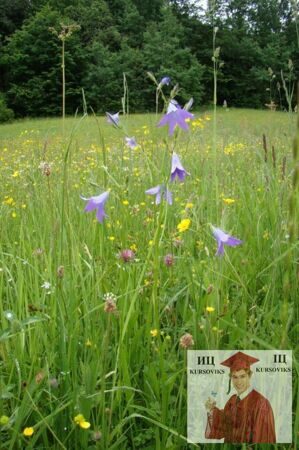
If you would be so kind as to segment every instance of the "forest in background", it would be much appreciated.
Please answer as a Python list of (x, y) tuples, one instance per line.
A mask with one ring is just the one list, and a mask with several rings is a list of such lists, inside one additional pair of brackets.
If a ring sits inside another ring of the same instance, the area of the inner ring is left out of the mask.
[(294, 108), (296, 103), (295, 86), (299, 71), (299, 39), (298, 28), (299, 4), (297, 0), (211, 0), (205, 10), (197, 1), (177, 0), (1, 0), (0, 9), (0, 122), (14, 117), (27, 117), (53, 116), (61, 114), (62, 90), (61, 61), (62, 41), (59, 37), (63, 25), (80, 25), (65, 40), (66, 114), (74, 114), (77, 109), (82, 110), (82, 88), (88, 104), (98, 113), (121, 110), (121, 100), (124, 90), (124, 73), (127, 83), (130, 112), (144, 112), (153, 111), (155, 107), (155, 87), (146, 72), (153, 72), (158, 81), (167, 75), (171, 78), (172, 84), (164, 88), (170, 91), (177, 82), (181, 88), (177, 97), (182, 104), (192, 96), (195, 101), (195, 109), (211, 103), (213, 98), (213, 40), (214, 36), (218, 73), (218, 106), (226, 99), (228, 106), (258, 108), (264, 108), (273, 101), (280, 110)]

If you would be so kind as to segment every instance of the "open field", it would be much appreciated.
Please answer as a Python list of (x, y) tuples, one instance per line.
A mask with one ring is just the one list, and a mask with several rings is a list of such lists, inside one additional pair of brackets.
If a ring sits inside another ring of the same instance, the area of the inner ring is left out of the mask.
[[(187, 333), (192, 334), (195, 349), (294, 349), (293, 417), (294, 443), (280, 448), (296, 448), (299, 418), (298, 393), (298, 240), (291, 235), (292, 225), (297, 221), (289, 201), (294, 189), (292, 147), (296, 131), (296, 116), (276, 111), (218, 110), (215, 128), (212, 111), (197, 113), (187, 132), (179, 130), (170, 138), (165, 127), (158, 128), (156, 115), (134, 115), (121, 119), (128, 136), (135, 136), (138, 147), (131, 149), (125, 145), (123, 132), (92, 116), (66, 119), (63, 134), (61, 119), (23, 121), (0, 126), (1, 224), (0, 265), (0, 414), (8, 419), (1, 426), (0, 447), (7, 449), (183, 449), (198, 447), (186, 444), (186, 350), (180, 340)], [(84, 213), (86, 202), (80, 196), (88, 198), (110, 190), (105, 207), (107, 216), (102, 223), (97, 222), (95, 212)], [(217, 245), (210, 228), (211, 224), (242, 240), (242, 244), (232, 248), (226, 245), (223, 257), (216, 256)], [(178, 154), (188, 174), (183, 183), (169, 182), (172, 151)], [(166, 183), (173, 196), (172, 206), (163, 200), (159, 206), (145, 190)]]

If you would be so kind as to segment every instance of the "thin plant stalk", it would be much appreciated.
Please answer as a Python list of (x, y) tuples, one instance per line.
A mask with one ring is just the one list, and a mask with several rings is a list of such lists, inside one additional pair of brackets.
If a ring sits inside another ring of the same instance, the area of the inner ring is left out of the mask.
[(71, 36), (73, 32), (80, 29), (80, 25), (75, 23), (68, 25), (60, 23), (60, 31), (57, 31), (54, 27), (50, 27), (49, 30), (51, 32), (60, 40), (62, 45), (61, 54), (62, 82), (62, 113), (63, 131), (64, 135), (65, 117), (65, 91), (66, 91), (65, 87), (66, 83), (65, 78), (65, 40)]
[(125, 72), (124, 74), (123, 72), (123, 96), (121, 100), (122, 101), (122, 105), (123, 115), (129, 115), (129, 92), (128, 85)]
[(217, 165), (217, 147), (216, 149), (217, 143), (217, 80), (218, 64), (218, 60), (220, 48), (216, 48), (216, 36), (218, 29), (217, 27), (213, 27), (213, 55), (212, 59), (213, 63), (213, 80), (214, 84), (213, 99), (213, 137), (212, 141), (213, 157), (213, 183), (215, 191), (215, 197), (216, 219), (218, 223), (218, 197), (219, 199), (218, 190)]
[(91, 108), (94, 118), (96, 122), (97, 127), (100, 139), (101, 149), (102, 147), (103, 163), (103, 180), (105, 191), (107, 187), (107, 155), (105, 141), (98, 119), (93, 109)]
[(65, 124), (65, 41), (63, 38), (62, 43), (62, 110), (63, 128), (63, 132), (64, 134)]

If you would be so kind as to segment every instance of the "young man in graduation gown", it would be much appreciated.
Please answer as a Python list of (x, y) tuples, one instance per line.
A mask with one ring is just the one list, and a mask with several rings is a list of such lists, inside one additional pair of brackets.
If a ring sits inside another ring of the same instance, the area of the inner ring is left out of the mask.
[(216, 407), (216, 403), (210, 399), (207, 400), (206, 405), (208, 412), (207, 424), (205, 434), (206, 439), (220, 439), (224, 438), (224, 442), (235, 443), (276, 443), (275, 426), (273, 412), (269, 402), (265, 397), (255, 390), (251, 388), (250, 383), (252, 373), (250, 369), (250, 365), (260, 360), (249, 356), (240, 351), (220, 364), (230, 368), (230, 379), (229, 390), (232, 382), (237, 394), (231, 396), (227, 402), (223, 410)]

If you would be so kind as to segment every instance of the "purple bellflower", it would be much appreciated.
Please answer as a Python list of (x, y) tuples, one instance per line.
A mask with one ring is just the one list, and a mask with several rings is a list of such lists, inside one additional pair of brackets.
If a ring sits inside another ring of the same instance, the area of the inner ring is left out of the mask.
[(109, 195), (109, 191), (107, 191), (97, 196), (93, 196), (89, 198), (80, 197), (84, 200), (88, 202), (85, 208), (85, 212), (89, 212), (94, 210), (97, 209), (96, 217), (99, 222), (102, 223), (105, 217), (107, 217), (107, 216), (104, 210), (104, 207)]
[(186, 175), (190, 175), (190, 173), (185, 170), (182, 165), (178, 155), (175, 153), (172, 154), (171, 174), (171, 181), (174, 181), (176, 176), (178, 177), (181, 182), (183, 182), (185, 178)]
[(125, 137), (126, 145), (131, 149), (133, 149), (137, 147), (138, 145), (135, 139), (135, 137)]
[(169, 86), (168, 85), (170, 84), (171, 78), (168, 76), (166, 76), (162, 78), (158, 86), (158, 88), (160, 88), (165, 85)]
[(186, 110), (181, 108), (179, 104), (175, 100), (171, 100), (168, 107), (167, 112), (162, 118), (158, 124), (158, 127), (160, 127), (168, 124), (169, 128), (169, 136), (173, 135), (175, 127), (178, 126), (185, 130), (189, 129), (188, 125), (186, 121), (187, 119), (191, 119), (195, 116)]
[(156, 197), (155, 201), (156, 205), (160, 204), (161, 203), (161, 199), (163, 198), (167, 201), (169, 205), (172, 205), (172, 194), (167, 188), (164, 184), (151, 188), (144, 192), (149, 195), (155, 195)]
[(116, 127), (119, 127), (119, 123), (120, 119), (119, 116), (119, 112), (112, 114), (108, 112), (106, 112), (107, 121), (110, 125), (111, 124)]
[(218, 246), (216, 254), (216, 256), (222, 256), (224, 253), (224, 245), (227, 245), (233, 247), (242, 244), (242, 241), (237, 238), (226, 233), (220, 229), (215, 227), (211, 225), (213, 235), (217, 242)]

